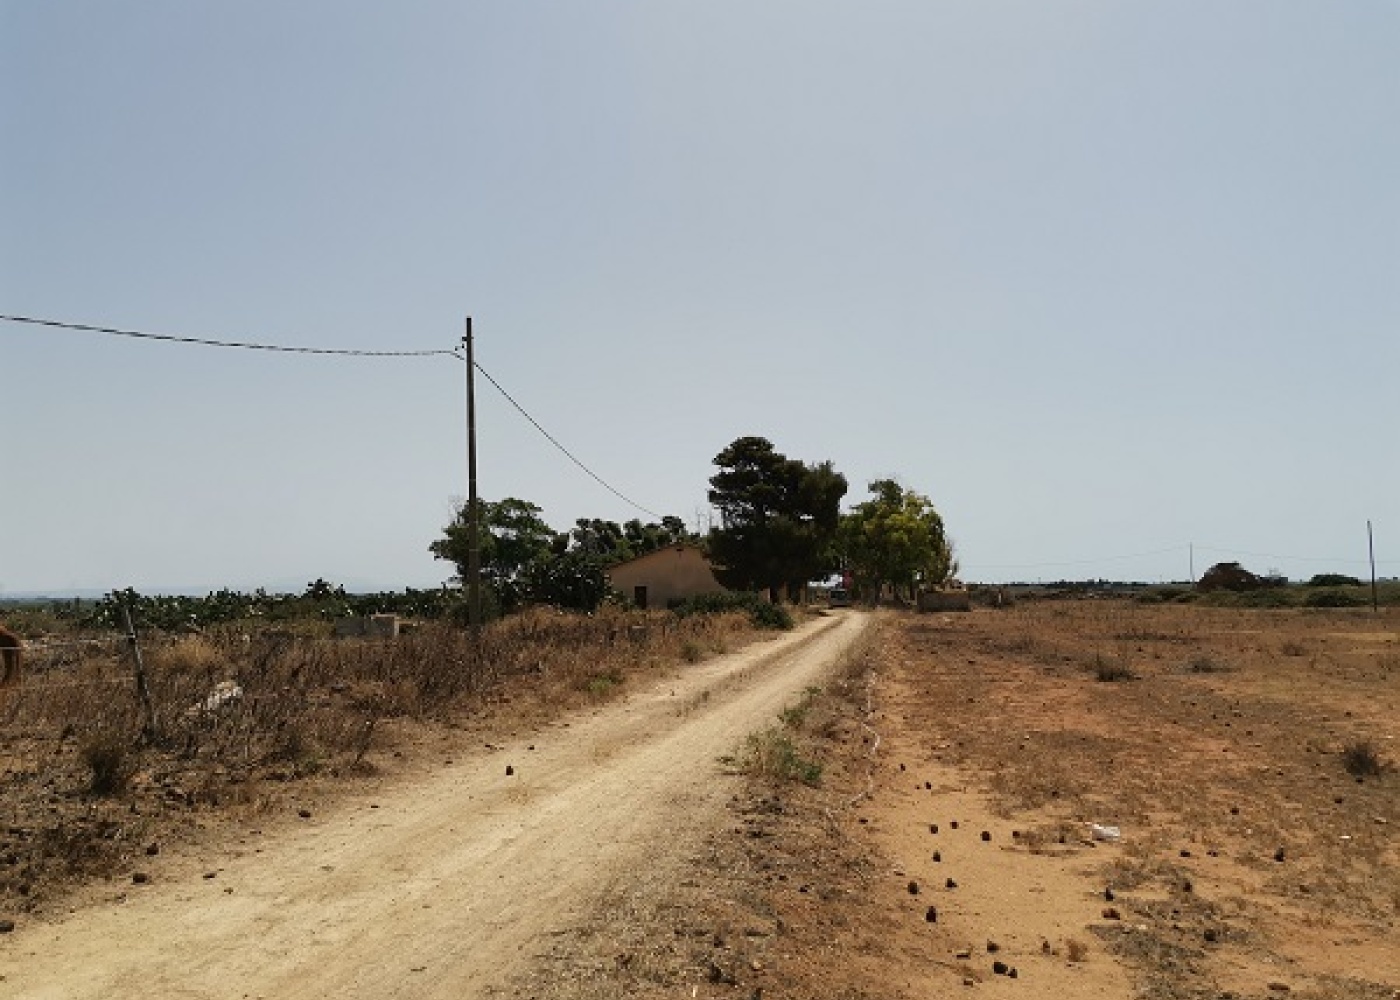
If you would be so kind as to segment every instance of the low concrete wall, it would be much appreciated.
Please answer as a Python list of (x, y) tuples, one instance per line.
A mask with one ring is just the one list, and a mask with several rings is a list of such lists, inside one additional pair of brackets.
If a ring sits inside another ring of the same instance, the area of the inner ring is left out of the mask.
[(360, 637), (383, 638), (396, 638), (403, 628), (397, 615), (389, 614), (377, 614), (371, 616), (340, 619), (334, 623), (334, 634), (337, 638)]
[(923, 611), (971, 611), (970, 593), (964, 589), (921, 592), (918, 597), (918, 610)]

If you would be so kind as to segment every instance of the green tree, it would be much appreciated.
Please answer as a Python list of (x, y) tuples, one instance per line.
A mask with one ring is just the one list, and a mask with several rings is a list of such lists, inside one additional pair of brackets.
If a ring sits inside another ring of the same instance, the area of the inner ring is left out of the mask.
[(766, 589), (774, 602), (785, 591), (793, 597), (806, 581), (833, 568), (840, 502), (848, 487), (845, 478), (828, 462), (810, 466), (777, 452), (767, 439), (751, 436), (736, 439), (713, 459), (719, 470), (710, 480), (709, 500), (720, 513), (720, 526), (710, 531), (709, 548), (719, 581), (728, 588), (744, 590)]
[(620, 525), (613, 521), (579, 518), (571, 532), (569, 548), (579, 550), (598, 557), (607, 565), (614, 565), (680, 542), (697, 542), (698, 536), (686, 530), (683, 520), (673, 516), (666, 516), (658, 523), (652, 522), (644, 523), (637, 518)]
[(584, 611), (595, 611), (608, 597), (611, 592), (606, 575), (604, 562), (598, 557), (579, 550), (572, 550), (561, 554), (554, 554), (535, 561), (525, 570), (525, 591), (530, 600), (570, 609)]
[[(510, 497), (497, 502), (479, 501), (481, 509), (480, 534), (480, 563), (483, 581), (492, 588), (502, 610), (511, 611), (525, 596), (525, 571), (535, 562), (549, 556), (557, 534), (541, 517), (542, 508), (530, 502)], [(443, 537), (430, 544), (429, 549), (435, 557), (453, 562), (462, 581), (467, 580), (469, 563), (469, 526), (467, 518), (467, 505), (463, 504), (453, 521), (446, 527)]]
[(840, 529), (840, 549), (861, 593), (869, 599), (877, 597), (883, 585), (890, 584), (897, 594), (911, 598), (920, 585), (931, 587), (945, 584), (957, 570), (952, 543), (947, 537), (942, 518), (926, 496), (904, 488), (893, 479), (880, 479), (868, 485), (874, 498), (859, 505), (842, 518)]

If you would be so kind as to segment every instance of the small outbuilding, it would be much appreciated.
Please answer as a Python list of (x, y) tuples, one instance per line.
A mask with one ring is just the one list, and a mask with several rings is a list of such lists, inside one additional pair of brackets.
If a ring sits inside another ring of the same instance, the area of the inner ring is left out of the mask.
[(611, 567), (607, 572), (611, 587), (632, 600), (639, 609), (670, 607), (699, 595), (721, 592), (726, 589), (716, 579), (710, 562), (702, 549), (694, 544), (679, 544), (665, 547)]

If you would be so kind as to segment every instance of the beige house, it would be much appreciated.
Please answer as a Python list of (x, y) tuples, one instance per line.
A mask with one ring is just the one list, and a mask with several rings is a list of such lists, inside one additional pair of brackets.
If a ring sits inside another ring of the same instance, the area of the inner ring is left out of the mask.
[(725, 591), (716, 579), (708, 559), (699, 547), (691, 544), (681, 544), (666, 547), (616, 565), (608, 570), (609, 582), (613, 588), (632, 600), (640, 608), (665, 608), (698, 595)]

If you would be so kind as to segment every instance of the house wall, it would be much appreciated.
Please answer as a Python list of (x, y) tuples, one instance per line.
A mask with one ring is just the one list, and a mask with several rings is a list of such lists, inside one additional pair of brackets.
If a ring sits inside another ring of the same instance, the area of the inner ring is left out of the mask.
[(720, 592), (724, 589), (715, 578), (708, 561), (699, 549), (688, 546), (672, 546), (613, 567), (608, 574), (612, 586), (628, 598), (634, 598), (637, 586), (647, 587), (646, 599), (648, 609), (665, 609), (671, 601), (679, 601), (702, 594)]

